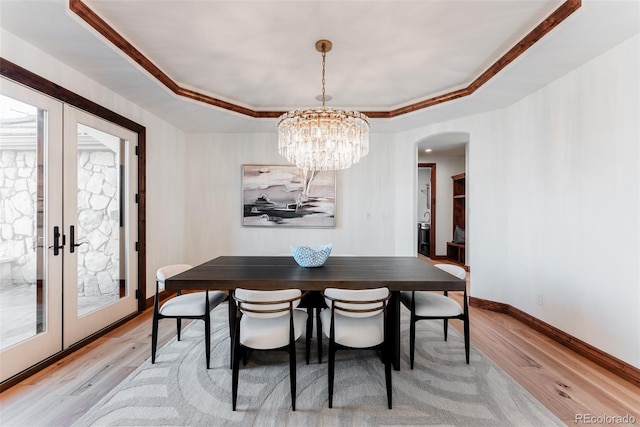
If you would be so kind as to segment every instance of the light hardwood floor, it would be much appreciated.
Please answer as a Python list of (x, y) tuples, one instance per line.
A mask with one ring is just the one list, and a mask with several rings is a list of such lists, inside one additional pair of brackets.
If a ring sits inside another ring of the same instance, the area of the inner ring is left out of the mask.
[(630, 416), (636, 420), (635, 424), (640, 424), (640, 388), (597, 365), (529, 327), (507, 315), (471, 307), (470, 311), (471, 321), (471, 338), (472, 344), (490, 358), (543, 404), (568, 425), (585, 425), (576, 418), (580, 413), (595, 416)]
[[(542, 403), (568, 425), (583, 425), (575, 419), (577, 414), (590, 414), (594, 416), (635, 416), (636, 425), (640, 425), (640, 388), (608, 372), (507, 315), (471, 307), (471, 342), (475, 347), (486, 354)], [(136, 318), (53, 365), (0, 394), (0, 426), (7, 427), (69, 426), (119, 383), (150, 355), (151, 308)], [(163, 344), (174, 335), (173, 321), (164, 321), (160, 328), (159, 345)], [(452, 321), (452, 325), (459, 329), (458, 321)], [(459, 301), (462, 295), (454, 295)]]

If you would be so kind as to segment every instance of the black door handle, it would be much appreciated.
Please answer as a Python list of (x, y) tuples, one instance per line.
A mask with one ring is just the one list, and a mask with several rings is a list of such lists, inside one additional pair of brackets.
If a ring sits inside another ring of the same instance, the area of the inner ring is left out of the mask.
[[(59, 251), (64, 248), (65, 242), (65, 236), (61, 234), (59, 230), (59, 226), (54, 226), (54, 243), (51, 247), (50, 245), (49, 248), (53, 248), (53, 252), (54, 256), (55, 256), (59, 255)], [(62, 245), (60, 245), (60, 239), (62, 236)]]
[(74, 253), (75, 252), (75, 248), (87, 242), (81, 242), (77, 244), (75, 242), (75, 226), (71, 225), (70, 228), (70, 253)]

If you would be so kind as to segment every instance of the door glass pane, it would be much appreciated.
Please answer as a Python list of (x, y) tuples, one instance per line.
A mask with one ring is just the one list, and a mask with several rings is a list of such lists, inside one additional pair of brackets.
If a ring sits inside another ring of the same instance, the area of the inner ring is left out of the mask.
[(45, 195), (44, 186), (45, 166), (44, 162), (45, 130), (47, 115), (45, 111), (0, 94), (0, 349), (6, 348), (45, 331), (45, 307), (44, 300), (46, 291), (43, 242)]
[(77, 217), (77, 227), (74, 238), (75, 250), (77, 254), (78, 288), (78, 315), (81, 316), (99, 309), (128, 295), (126, 280), (126, 258), (124, 254), (124, 238), (123, 171), (123, 155), (127, 141), (115, 136), (82, 124), (78, 124)]

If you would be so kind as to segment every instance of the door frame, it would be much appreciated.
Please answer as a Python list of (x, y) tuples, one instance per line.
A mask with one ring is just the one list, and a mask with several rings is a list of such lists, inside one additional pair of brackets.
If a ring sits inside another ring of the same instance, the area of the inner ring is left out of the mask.
[(146, 156), (146, 127), (73, 92), (3, 58), (0, 58), (0, 75), (8, 79), (82, 110), (137, 133), (138, 137), (138, 145), (136, 150), (138, 167), (138, 191), (137, 195), (138, 215), (137, 227), (138, 231), (137, 258), (138, 266), (137, 277), (138, 287), (135, 291), (137, 299), (137, 312), (105, 328), (26, 370), (0, 383), (0, 392), (5, 390), (89, 343), (136, 316), (147, 308), (146, 287)]
[(437, 166), (436, 163), (426, 163), (418, 162), (418, 168), (430, 168), (431, 198), (430, 231), (429, 236), (430, 254), (429, 259), (436, 259), (437, 255), (435, 251), (436, 217), (436, 195), (437, 191), (436, 178), (436, 170)]

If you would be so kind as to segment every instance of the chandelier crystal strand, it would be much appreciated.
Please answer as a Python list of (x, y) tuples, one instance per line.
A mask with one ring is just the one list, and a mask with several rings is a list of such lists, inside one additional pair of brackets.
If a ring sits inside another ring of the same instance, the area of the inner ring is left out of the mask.
[(369, 152), (369, 125), (368, 118), (362, 113), (325, 107), (325, 70), (326, 52), (330, 51), (332, 46), (328, 40), (321, 40), (316, 43), (316, 49), (322, 53), (322, 107), (289, 111), (280, 117), (277, 125), (279, 137), (279, 153), (284, 156), (287, 160), (303, 170), (337, 170), (349, 168)]

